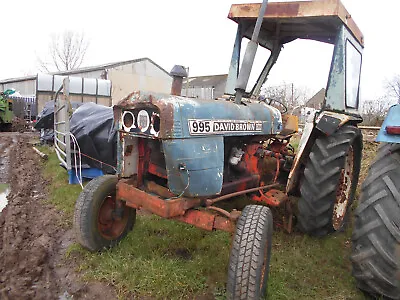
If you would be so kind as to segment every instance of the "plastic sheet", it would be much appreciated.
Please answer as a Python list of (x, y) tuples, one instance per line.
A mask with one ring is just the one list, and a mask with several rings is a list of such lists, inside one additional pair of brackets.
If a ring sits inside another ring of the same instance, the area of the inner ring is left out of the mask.
[[(97, 168), (103, 170), (103, 172), (111, 174), (115, 173), (114, 167), (116, 167), (117, 157), (116, 153), (117, 137), (113, 122), (113, 108), (104, 106), (93, 103), (86, 103), (79, 107), (73, 114), (70, 121), (70, 132), (76, 137), (82, 153), (95, 159), (95, 160), (82, 156), (82, 164), (87, 164), (91, 167)], [(104, 163), (97, 162), (96, 160), (100, 161)]]

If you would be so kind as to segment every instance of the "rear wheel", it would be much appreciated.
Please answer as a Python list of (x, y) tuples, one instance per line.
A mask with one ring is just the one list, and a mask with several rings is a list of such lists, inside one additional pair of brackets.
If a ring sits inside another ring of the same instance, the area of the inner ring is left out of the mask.
[(359, 288), (375, 296), (383, 296), (392, 299), (400, 299), (400, 144), (383, 144), (380, 148), (376, 159), (369, 169), (369, 173), (362, 186), (360, 202), (355, 212), (355, 219), (352, 239), (353, 243), (351, 260), (353, 265), (353, 275), (356, 279)]
[(247, 205), (244, 209), (237, 222), (236, 231), (233, 242), (231, 252), (229, 263), (227, 289), (228, 299), (258, 299), (265, 297), (266, 293), (271, 253), (273, 224), (272, 213), (268, 207), (257, 205)]
[(305, 166), (303, 177), (301, 178), (300, 185), (301, 198), (298, 203), (298, 214), (299, 228), (304, 232), (316, 236), (323, 236), (330, 233), (341, 230), (344, 226), (348, 218), (347, 212), (354, 198), (357, 185), (360, 168), (362, 145), (362, 136), (360, 131), (357, 127), (349, 125), (345, 125), (330, 136), (317, 138), (312, 148)]
[(91, 251), (98, 251), (103, 249), (112, 247), (125, 237), (129, 230), (133, 228), (136, 216), (136, 210), (127, 207), (123, 201), (116, 201), (116, 185), (118, 180), (116, 176), (108, 175), (97, 177), (87, 184), (79, 196), (75, 205), (74, 226), (74, 230), (79, 243), (84, 247)]

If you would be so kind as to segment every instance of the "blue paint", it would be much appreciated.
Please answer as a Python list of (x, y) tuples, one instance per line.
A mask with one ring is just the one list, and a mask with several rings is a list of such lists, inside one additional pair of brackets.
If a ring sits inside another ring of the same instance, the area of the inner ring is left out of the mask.
[(277, 134), (281, 129), (282, 124), (280, 119), (280, 115), (275, 113), (265, 102), (250, 102), (243, 104), (236, 104), (232, 101), (214, 100), (202, 100), (179, 97), (175, 103), (175, 105), (179, 105), (179, 110), (174, 112), (174, 123), (180, 124), (179, 130), (173, 132), (173, 138), (194, 138), (190, 135), (188, 124), (190, 119), (228, 120), (249, 120), (262, 121), (262, 128), (261, 132), (230, 132), (224, 133), (224, 136), (240, 136)]
[(386, 133), (386, 127), (389, 126), (400, 126), (400, 104), (399, 104), (392, 106), (389, 110), (387, 115), (378, 134), (376, 141), (380, 142), (395, 143), (400, 143), (400, 135), (390, 135)]
[[(82, 178), (87, 179), (92, 179), (104, 175), (103, 171), (101, 169), (93, 168), (82, 168)], [(78, 176), (76, 176), (76, 170), (74, 169), (68, 171), (69, 183), (70, 184), (79, 184)]]
[[(223, 136), (208, 137), (185, 139), (163, 140), (163, 148), (165, 157), (169, 189), (175, 194), (180, 194), (185, 190), (184, 195), (192, 197), (201, 196), (208, 196), (220, 193), (222, 187), (223, 177), (224, 151)], [(188, 186), (188, 176), (190, 177)]]

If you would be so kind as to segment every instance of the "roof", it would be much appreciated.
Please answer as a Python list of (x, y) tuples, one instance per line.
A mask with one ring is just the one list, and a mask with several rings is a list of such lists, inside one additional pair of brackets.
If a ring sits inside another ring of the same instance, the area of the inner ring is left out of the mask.
[(325, 88), (323, 88), (318, 92), (311, 98), (306, 102), (305, 106), (308, 107), (317, 109), (321, 109), (325, 96), (325, 92), (326, 92)]
[[(297, 38), (309, 39), (331, 43), (334, 43), (338, 30), (339, 26), (344, 24), (350, 31), (362, 46), (364, 46), (364, 38), (362, 33), (349, 13), (343, 5), (340, 0), (316, 0), (312, 1), (270, 2), (267, 6), (260, 34), (260, 44), (269, 49), (268, 45), (262, 43), (263, 35), (274, 36), (279, 28), (279, 37), (282, 43), (286, 43), (292, 41)], [(228, 17), (238, 23), (243, 24), (246, 29), (244, 35), (249, 38), (251, 37), (256, 20), (261, 6), (260, 2), (255, 4), (232, 4)]]
[[(169, 75), (171, 75), (166, 70), (157, 64), (152, 60), (149, 58), (141, 58), (137, 59), (110, 63), (94, 66), (81, 68), (67, 71), (52, 72), (51, 75), (71, 75), (79, 73), (83, 73), (112, 68), (128, 64), (135, 63), (147, 60), (148, 61), (152, 63), (159, 68), (164, 72)], [(35, 80), (37, 76), (38, 75), (32, 75), (28, 76), (8, 79), (0, 80), (0, 84), (4, 84), (14, 82), (24, 81), (31, 80)]]
[[(210, 86), (214, 87), (219, 84), (227, 80), (228, 74), (223, 74), (219, 75), (201, 76), (194, 77), (190, 77), (188, 78), (190, 87), (199, 87)], [(185, 88), (186, 81), (186, 79), (183, 84)]]

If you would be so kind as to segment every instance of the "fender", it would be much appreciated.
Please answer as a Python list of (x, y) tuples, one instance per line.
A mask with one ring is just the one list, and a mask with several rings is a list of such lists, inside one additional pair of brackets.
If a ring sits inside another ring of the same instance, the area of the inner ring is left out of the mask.
[[(344, 125), (350, 122), (353, 123), (359, 123), (363, 120), (359, 117), (328, 111), (322, 111), (312, 120), (307, 120), (305, 124), (297, 152), (291, 171), (290, 171), (286, 188), (286, 193), (291, 194), (295, 193), (299, 178), (302, 162), (307, 158), (316, 139), (321, 133), (327, 136), (331, 135)], [(400, 135), (399, 137), (399, 144), (400, 142)], [(400, 122), (400, 116), (399, 118), (399, 124)]]
[(390, 108), (386, 117), (378, 134), (376, 141), (379, 142), (396, 143), (400, 143), (400, 134), (389, 134), (387, 131), (387, 127), (393, 126), (400, 127), (400, 104), (396, 104)]

